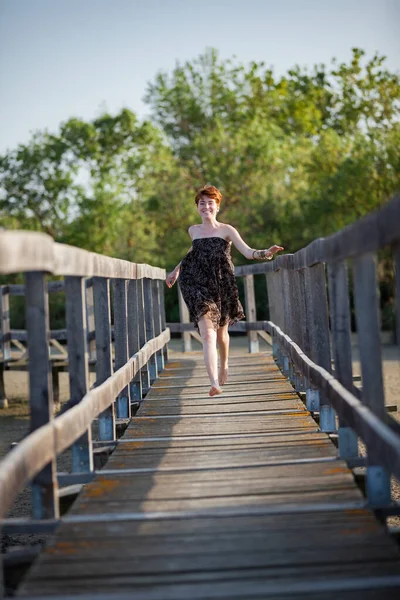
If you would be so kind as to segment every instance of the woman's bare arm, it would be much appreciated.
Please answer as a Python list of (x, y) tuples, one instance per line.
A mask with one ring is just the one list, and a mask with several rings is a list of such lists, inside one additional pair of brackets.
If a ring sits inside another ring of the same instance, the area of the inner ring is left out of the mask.
[[(179, 276), (181, 261), (180, 261), (173, 270), (172, 272), (167, 275), (166, 279), (166, 283), (168, 287), (172, 287), (178, 278)], [(191, 231), (193, 226), (190, 226), (188, 230), (190, 236), (192, 239)], [(190, 252), (192, 251), (192, 246), (191, 246), (185, 256)]]
[(246, 258), (250, 260), (253, 259), (264, 260), (271, 259), (274, 254), (284, 249), (283, 247), (276, 245), (271, 246), (270, 248), (266, 249), (259, 250), (250, 248), (244, 241), (241, 237), (238, 231), (233, 227), (229, 225), (225, 225), (228, 231), (229, 238), (240, 253)]

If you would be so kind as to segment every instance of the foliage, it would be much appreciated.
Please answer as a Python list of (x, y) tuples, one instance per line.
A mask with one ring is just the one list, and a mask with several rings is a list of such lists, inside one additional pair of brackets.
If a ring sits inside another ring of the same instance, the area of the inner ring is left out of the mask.
[[(188, 226), (198, 219), (193, 201), (195, 189), (207, 182), (217, 185), (224, 194), (221, 218), (237, 227), (251, 247), (265, 247), (278, 242), (292, 253), (316, 237), (328, 235), (381, 205), (399, 188), (400, 158), (400, 83), (398, 74), (387, 71), (384, 57), (377, 55), (368, 60), (362, 50), (354, 48), (348, 64), (317, 65), (310, 70), (296, 66), (280, 77), (262, 62), (244, 65), (234, 60), (220, 60), (216, 49), (209, 49), (196, 59), (178, 66), (170, 73), (159, 73), (148, 86), (145, 98), (151, 110), (153, 120), (139, 122), (135, 114), (125, 108), (115, 115), (104, 114), (89, 123), (73, 117), (61, 125), (58, 133), (39, 132), (27, 143), (0, 157), (0, 218), (4, 227), (47, 231), (58, 240), (126, 259), (154, 264), (170, 269), (180, 260), (189, 247)], [(168, 315), (176, 301), (175, 292), (167, 292)], [(243, 257), (234, 255), (235, 262), (243, 263)]]

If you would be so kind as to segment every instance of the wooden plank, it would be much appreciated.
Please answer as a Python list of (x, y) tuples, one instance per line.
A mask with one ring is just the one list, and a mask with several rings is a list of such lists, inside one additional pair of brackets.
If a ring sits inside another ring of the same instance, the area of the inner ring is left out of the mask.
[[(247, 321), (256, 321), (256, 305), (255, 301), (254, 280), (254, 275), (247, 275), (243, 277), (245, 296), (245, 309), (246, 317)], [(257, 335), (257, 331), (248, 331), (248, 337), (249, 353), (253, 354), (259, 352), (259, 344)]]
[[(70, 405), (74, 406), (80, 403), (89, 390), (89, 369), (88, 356), (86, 304), (85, 291), (86, 287), (84, 278), (79, 277), (66, 277), (65, 282), (68, 361), (70, 396)], [(91, 428), (89, 427), (72, 447), (72, 472), (84, 472), (93, 470), (93, 453)]]
[[(128, 311), (127, 315), (128, 323), (128, 353), (130, 358), (140, 350), (139, 330), (140, 326), (139, 322), (138, 301), (138, 283), (135, 279), (128, 282), (128, 298), (127, 307)], [(134, 377), (130, 384), (130, 393), (131, 401), (137, 401), (141, 402), (143, 395), (142, 376), (139, 370)]]
[[(102, 278), (94, 277), (93, 282), (94, 308), (95, 332), (96, 354), (96, 386), (103, 383), (112, 375), (113, 369), (111, 327), (110, 283), (108, 279)], [(100, 440), (116, 440), (115, 409), (114, 402), (99, 415), (99, 426), (98, 431)]]
[[(129, 361), (128, 344), (128, 332), (127, 281), (123, 279), (114, 279), (113, 284), (114, 327), (114, 335), (115, 339), (114, 343), (115, 355), (115, 371), (124, 366)], [(130, 418), (131, 413), (130, 390), (128, 384), (119, 394), (116, 400), (116, 413), (118, 418)]]
[[(178, 295), (179, 309), (180, 321), (182, 325), (186, 324), (190, 324), (194, 331), (194, 325), (190, 321), (189, 315), (189, 311), (185, 302), (183, 298), (182, 293), (180, 289), (179, 282), (178, 283)], [(192, 347), (191, 336), (188, 331), (183, 330), (182, 339), (183, 339), (183, 343), (182, 352), (192, 352)]]
[[(146, 331), (146, 340), (152, 340), (155, 336), (154, 317), (153, 302), (153, 298), (151, 280), (145, 278), (143, 282), (144, 300), (144, 312)], [(148, 364), (148, 368), (150, 377), (150, 385), (154, 382), (158, 376), (157, 364), (155, 354), (150, 359)]]
[[(29, 393), (30, 415), (30, 432), (35, 431), (52, 420), (54, 411), (51, 374), (51, 368), (49, 358), (49, 312), (47, 282), (43, 273), (30, 272), (25, 274), (25, 304), (27, 335), (27, 342), (29, 354)], [(54, 457), (36, 476), (32, 484), (33, 517), (37, 519), (58, 517), (59, 513), (57, 491), (56, 462)]]
[[(146, 344), (148, 340), (147, 338), (145, 316), (144, 284), (144, 280), (140, 279), (137, 283), (137, 290), (138, 312), (139, 336), (139, 343), (141, 348)], [(142, 390), (143, 396), (147, 394), (150, 388), (150, 374), (147, 366), (141, 370), (142, 386)]]

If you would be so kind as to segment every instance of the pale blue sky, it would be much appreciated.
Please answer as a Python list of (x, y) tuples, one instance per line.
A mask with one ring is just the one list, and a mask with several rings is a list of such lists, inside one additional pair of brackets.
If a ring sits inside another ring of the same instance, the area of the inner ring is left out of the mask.
[(125, 105), (144, 118), (148, 113), (148, 107), (142, 101), (148, 81), (152, 80), (159, 70), (171, 71), (176, 62), (193, 59), (210, 46), (216, 47), (223, 59), (236, 55), (239, 61), (263, 60), (280, 75), (297, 63), (310, 66), (322, 62), (329, 64), (332, 57), (348, 62), (353, 46), (364, 48), (370, 58), (376, 50), (388, 57), (387, 66), (392, 70), (400, 71), (400, 0), (204, 0), (0, 0), (0, 152), (27, 141), (32, 131), (45, 128), (56, 132), (60, 123), (73, 115), (89, 120), (105, 109), (114, 113)]

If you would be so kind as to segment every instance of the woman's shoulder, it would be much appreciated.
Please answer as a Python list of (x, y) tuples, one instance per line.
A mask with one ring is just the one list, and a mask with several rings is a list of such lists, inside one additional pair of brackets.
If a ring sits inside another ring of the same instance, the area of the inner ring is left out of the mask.
[(193, 236), (196, 230), (198, 229), (199, 225), (195, 224), (190, 226), (189, 225), (188, 231), (189, 235), (193, 240)]

